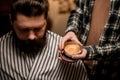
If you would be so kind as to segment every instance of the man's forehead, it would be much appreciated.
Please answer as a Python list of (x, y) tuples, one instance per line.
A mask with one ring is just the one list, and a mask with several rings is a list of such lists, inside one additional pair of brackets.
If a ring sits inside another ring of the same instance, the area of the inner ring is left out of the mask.
[(25, 26), (23, 25), (28, 25), (33, 26), (31, 25), (37, 26), (45, 24), (46, 20), (44, 17), (44, 16), (30, 17), (25, 16), (20, 14), (21, 15), (17, 15), (17, 18), (15, 22), (19, 25), (23, 26), (21, 25)]

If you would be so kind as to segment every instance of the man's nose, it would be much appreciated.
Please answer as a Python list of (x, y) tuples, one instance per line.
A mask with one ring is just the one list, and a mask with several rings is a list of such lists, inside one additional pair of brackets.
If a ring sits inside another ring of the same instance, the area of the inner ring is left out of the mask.
[(36, 37), (35, 33), (33, 32), (35, 31), (29, 31), (28, 39), (30, 40), (34, 40)]

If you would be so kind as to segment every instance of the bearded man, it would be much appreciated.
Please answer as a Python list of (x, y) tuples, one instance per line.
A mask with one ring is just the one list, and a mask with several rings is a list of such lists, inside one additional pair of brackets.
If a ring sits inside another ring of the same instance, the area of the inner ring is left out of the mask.
[(48, 9), (49, 8), (48, 1), (46, 0), (14, 0), (13, 3), (11, 10), (11, 14), (10, 18), (11, 18), (12, 31), (8, 32), (7, 34), (0, 38), (0, 80), (88, 80), (86, 71), (82, 61), (77, 62), (73, 64), (67, 64), (58, 60), (58, 44), (62, 37), (57, 34), (52, 32), (49, 30), (48, 29), (49, 25), (47, 25)]

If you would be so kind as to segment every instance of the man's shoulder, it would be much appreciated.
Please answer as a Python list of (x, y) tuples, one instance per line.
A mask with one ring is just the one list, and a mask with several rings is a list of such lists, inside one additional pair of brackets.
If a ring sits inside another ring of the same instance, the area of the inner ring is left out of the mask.
[(12, 33), (14, 32), (11, 31), (7, 33), (1, 37), (0, 38), (0, 42), (5, 41), (3, 40), (7, 40), (11, 38), (12, 38)]
[(61, 39), (62, 37), (62, 36), (52, 31), (48, 30), (47, 32), (47, 36), (56, 38)]

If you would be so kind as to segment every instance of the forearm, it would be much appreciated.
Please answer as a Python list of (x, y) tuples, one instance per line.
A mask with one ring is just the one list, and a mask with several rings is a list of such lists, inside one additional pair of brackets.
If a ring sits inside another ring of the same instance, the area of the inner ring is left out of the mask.
[(80, 26), (82, 23), (82, 18), (83, 14), (82, 16), (82, 10), (81, 9), (77, 7), (76, 9), (72, 11), (67, 24), (67, 28), (65, 32), (66, 33), (70, 31), (72, 31), (76, 33), (77, 34), (81, 26)]

